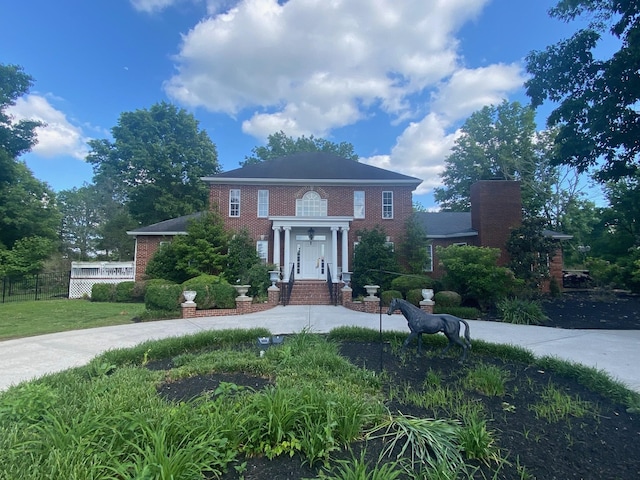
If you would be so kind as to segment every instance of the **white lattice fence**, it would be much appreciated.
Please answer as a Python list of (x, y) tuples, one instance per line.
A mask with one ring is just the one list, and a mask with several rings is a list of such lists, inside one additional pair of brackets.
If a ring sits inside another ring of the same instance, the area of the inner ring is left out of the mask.
[(91, 297), (92, 285), (101, 283), (116, 284), (121, 282), (134, 280), (134, 262), (72, 262), (69, 290), (69, 298), (76, 298)]

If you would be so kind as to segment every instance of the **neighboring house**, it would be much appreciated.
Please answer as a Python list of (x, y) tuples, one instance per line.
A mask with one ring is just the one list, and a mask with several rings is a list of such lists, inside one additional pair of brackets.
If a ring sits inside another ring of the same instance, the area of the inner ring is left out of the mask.
[[(220, 214), (226, 229), (233, 231), (245, 228), (256, 242), (257, 251), (265, 262), (277, 265), (280, 269), (283, 280), (287, 281), (293, 271), (296, 280), (325, 280), (329, 271), (333, 282), (339, 282), (341, 271), (349, 271), (358, 231), (381, 226), (388, 236), (387, 241), (393, 243), (401, 241), (407, 219), (412, 214), (412, 193), (422, 181), (419, 179), (342, 158), (332, 154), (317, 152), (295, 154), (240, 168), (201, 179), (210, 185), (210, 206)], [(163, 242), (170, 241), (173, 236), (185, 233), (188, 220), (199, 214), (193, 214), (135, 230), (127, 233), (136, 237), (136, 279), (143, 278), (147, 262)]]
[[(342, 271), (350, 271), (354, 247), (358, 241), (358, 231), (382, 227), (386, 233), (388, 243), (402, 242), (406, 222), (413, 210), (412, 193), (421, 183), (419, 179), (342, 158), (329, 153), (307, 152), (287, 156), (244, 167), (201, 179), (209, 184), (210, 208), (218, 212), (227, 230), (236, 231), (245, 228), (256, 243), (257, 252), (266, 263), (278, 265), (283, 281), (288, 281), (292, 273), (296, 281), (326, 281), (330, 272), (332, 282), (338, 282)], [(472, 186), (471, 195), (472, 211), (464, 213), (444, 212), (418, 214), (419, 218), (431, 243), (431, 275), (436, 279), (443, 274), (435, 256), (435, 246), (457, 244), (495, 247), (501, 249), (500, 264), (508, 264), (508, 256), (504, 248), (511, 230), (521, 224), (521, 207), (520, 183), (507, 181), (481, 181)], [(128, 233), (136, 238), (135, 279), (143, 279), (147, 263), (163, 242), (170, 242), (175, 235), (185, 234), (189, 220), (200, 217), (200, 212), (137, 229)], [(562, 256), (552, 261), (559, 262), (561, 275)]]

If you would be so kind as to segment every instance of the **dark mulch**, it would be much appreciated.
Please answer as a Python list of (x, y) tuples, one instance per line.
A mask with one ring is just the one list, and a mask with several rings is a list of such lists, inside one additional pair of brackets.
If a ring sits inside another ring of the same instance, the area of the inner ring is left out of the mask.
[[(510, 376), (505, 395), (500, 397), (487, 397), (475, 392), (467, 392), (468, 397), (484, 405), (491, 419), (488, 427), (494, 431), (502, 454), (510, 461), (495, 474), (496, 464), (475, 463), (480, 469), (473, 478), (492, 478), (506, 480), (525, 478), (542, 480), (565, 479), (599, 480), (640, 478), (640, 415), (627, 412), (625, 407), (588, 390), (573, 379), (565, 378), (529, 365), (485, 357), (473, 352), (467, 363), (461, 367), (456, 360), (457, 351), (451, 356), (440, 358), (433, 352), (424, 352), (420, 357), (409, 355), (402, 358), (393, 353), (389, 345), (353, 343), (341, 344), (341, 354), (358, 366), (376, 370), (382, 367), (388, 374), (392, 385), (408, 385), (417, 390), (423, 389), (427, 370), (436, 371), (444, 383), (455, 382), (480, 363), (497, 365), (507, 370)], [(620, 294), (595, 297), (592, 292), (566, 293), (561, 299), (545, 301), (544, 309), (550, 317), (549, 326), (565, 328), (639, 328), (639, 297)], [(539, 393), (550, 383), (597, 407), (597, 415), (571, 419), (554, 423), (537, 418), (528, 407), (539, 400)], [(244, 473), (227, 472), (222, 479), (268, 480), (316, 478), (319, 467), (311, 468), (299, 457), (280, 456), (272, 460), (264, 458), (248, 458)], [(265, 380), (242, 374), (210, 374), (163, 385), (158, 392), (169, 400), (186, 400), (206, 391), (214, 390), (220, 382), (230, 382), (259, 389), (266, 384)], [(421, 417), (447, 418), (446, 413), (391, 402), (387, 405), (391, 411)], [(375, 462), (382, 447), (379, 443), (371, 443), (366, 446), (367, 458)], [(364, 445), (351, 445), (353, 452), (358, 452)], [(350, 458), (351, 453), (345, 450), (338, 457)], [(155, 368), (169, 368), (170, 364), (156, 364)], [(522, 476), (521, 466), (529, 476)]]

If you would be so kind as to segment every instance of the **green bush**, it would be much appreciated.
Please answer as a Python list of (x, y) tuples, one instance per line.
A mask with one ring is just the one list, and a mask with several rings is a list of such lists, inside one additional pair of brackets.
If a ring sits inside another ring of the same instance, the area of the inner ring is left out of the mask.
[(165, 283), (151, 282), (147, 285), (145, 296), (145, 305), (147, 310), (174, 311), (179, 310), (183, 287), (180, 285), (169, 283), (165, 281)]
[(115, 285), (115, 301), (124, 303), (125, 302), (133, 302), (133, 293), (135, 282), (131, 281), (127, 281), (125, 282), (121, 282)]
[(131, 293), (131, 300), (134, 302), (144, 302), (144, 296), (145, 296), (147, 281), (135, 281), (133, 289)]
[(182, 283), (183, 290), (192, 290), (196, 292), (196, 297), (195, 301), (198, 309), (210, 309), (216, 307), (216, 300), (212, 291), (212, 286), (221, 282), (220, 276), (212, 275), (208, 275), (204, 274), (190, 279)]
[(457, 292), (451, 291), (445, 291), (436, 292), (434, 296), (435, 305), (439, 307), (459, 307), (462, 302), (461, 294), (460, 296)]
[(500, 317), (504, 322), (516, 324), (537, 325), (543, 324), (548, 318), (545, 314), (540, 304), (536, 302), (519, 299), (511, 299), (505, 298), (498, 302), (496, 306)]
[(422, 293), (422, 289), (420, 288), (410, 289), (406, 294), (406, 300), (413, 304), (414, 305), (419, 307), (420, 303), (423, 299)]
[(92, 286), (91, 300), (95, 302), (111, 302), (115, 301), (116, 293), (116, 285), (114, 284), (97, 283)]
[(384, 306), (388, 306), (393, 298), (398, 298), (402, 299), (403, 297), (402, 293), (398, 290), (389, 290), (381, 292), (380, 297)]
[(434, 281), (430, 277), (413, 275), (405, 275), (394, 278), (391, 282), (391, 288), (400, 291), (405, 298), (409, 290), (431, 288), (433, 288)]
[(237, 295), (235, 288), (231, 285), (227, 283), (220, 283), (218, 284), (212, 285), (212, 294), (215, 299), (215, 301), (217, 308), (235, 308), (236, 304), (235, 299)]
[(481, 317), (481, 312), (477, 308), (471, 307), (452, 306), (448, 307), (438, 306), (437, 303), (434, 307), (434, 313), (443, 314), (448, 314), (453, 315), (460, 318), (467, 319), (477, 319)]

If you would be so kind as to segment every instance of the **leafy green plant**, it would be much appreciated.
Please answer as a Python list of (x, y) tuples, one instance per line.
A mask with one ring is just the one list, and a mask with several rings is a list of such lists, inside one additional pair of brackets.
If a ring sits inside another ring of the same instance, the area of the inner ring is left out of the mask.
[(161, 284), (155, 283), (151, 283), (147, 285), (145, 297), (145, 305), (148, 310), (171, 311), (178, 311), (180, 306), (180, 301), (182, 293), (182, 287), (179, 285), (168, 283)]
[(516, 298), (504, 298), (496, 304), (499, 316), (504, 322), (516, 324), (535, 325), (541, 325), (548, 319), (539, 303), (534, 301), (524, 300)]
[(543, 418), (552, 423), (567, 419), (569, 417), (582, 417), (586, 415), (595, 415), (597, 411), (593, 405), (576, 397), (572, 397), (553, 385), (548, 385), (541, 394), (541, 401), (529, 407), (535, 414), (539, 418)]
[(388, 306), (393, 298), (398, 298), (402, 299), (403, 298), (403, 294), (398, 290), (388, 290), (381, 292), (380, 296), (382, 303), (383, 306)]
[(492, 396), (502, 396), (505, 392), (505, 384), (509, 377), (506, 371), (498, 367), (491, 365), (481, 364), (476, 366), (467, 373), (463, 382), (466, 388), (477, 391), (485, 395)]
[(115, 301), (124, 303), (133, 301), (133, 294), (135, 282), (131, 281), (121, 282), (115, 285)]
[(422, 291), (421, 289), (412, 289), (407, 292), (406, 296), (406, 300), (413, 304), (414, 305), (419, 307), (421, 301), (423, 300)]
[(444, 290), (435, 293), (434, 298), (435, 303), (437, 308), (446, 307), (459, 307), (462, 302), (462, 298), (459, 293), (452, 291)]
[(458, 436), (458, 441), (467, 458), (474, 459), (478, 459), (487, 463), (493, 461), (498, 462), (500, 459), (499, 451), (496, 445), (494, 433), (487, 428), (487, 421), (477, 409), (473, 409), (465, 415), (463, 422), (463, 426), (460, 430)]
[(411, 290), (417, 289), (419, 290), (427, 288), (433, 288), (434, 281), (429, 277), (421, 275), (401, 275), (394, 278), (391, 282), (391, 289), (400, 291), (405, 298), (410, 289)]
[(336, 460), (336, 466), (332, 468), (330, 473), (321, 471), (318, 478), (322, 480), (394, 480), (400, 478), (405, 474), (405, 470), (401, 466), (399, 461), (387, 461), (383, 459), (379, 459), (375, 465), (369, 465), (365, 459), (366, 449), (360, 452), (360, 458), (353, 457), (349, 460)]
[(114, 302), (116, 298), (116, 284), (101, 283), (97, 283), (92, 286), (91, 300), (97, 302)]

